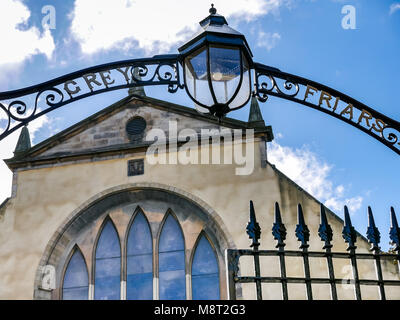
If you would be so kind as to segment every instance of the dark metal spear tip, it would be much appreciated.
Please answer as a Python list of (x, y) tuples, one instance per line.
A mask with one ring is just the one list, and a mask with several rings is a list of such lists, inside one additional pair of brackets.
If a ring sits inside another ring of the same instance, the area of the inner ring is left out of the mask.
[(324, 249), (333, 247), (330, 243), (332, 241), (333, 237), (333, 232), (330, 225), (329, 224), (326, 216), (325, 207), (321, 203), (320, 210), (320, 218), (321, 223), (318, 230), (318, 233), (322, 241), (326, 242), (325, 243)]
[(376, 227), (376, 226), (373, 215), (372, 210), (370, 206), (368, 206), (368, 217), (369, 227)]
[(253, 201), (250, 201), (250, 220), (246, 228), (246, 231), (252, 241), (251, 247), (256, 247), (260, 246), (258, 241), (260, 238), (261, 233), (261, 229), (259, 225), (256, 220), (256, 216), (254, 208)]
[(371, 242), (372, 248), (370, 249), (375, 250), (379, 250), (380, 237), (380, 233), (377, 227), (376, 227), (371, 207), (369, 205), (368, 210), (368, 220), (367, 237), (370, 244)]
[(286, 230), (285, 226), (282, 222), (281, 214), (280, 212), (279, 205), (276, 201), (275, 206), (275, 221), (273, 225), (272, 232), (274, 239), (278, 241), (277, 247), (284, 247), (285, 245), (284, 241), (286, 238)]
[(281, 224), (282, 222), (280, 210), (278, 202), (276, 202), (275, 205), (275, 223), (277, 223)]
[(353, 226), (352, 225), (349, 212), (347, 206), (344, 206), (344, 225), (342, 233), (343, 238), (348, 245), (348, 250), (354, 249), (356, 248), (355, 244), (357, 240), (357, 234)]
[(309, 240), (310, 233), (308, 228), (305, 222), (302, 208), (300, 204), (298, 204), (298, 223), (296, 227), (295, 234), (298, 240), (302, 242), (301, 248), (305, 248), (308, 247), (307, 243)]
[(302, 208), (301, 204), (298, 204), (298, 224), (305, 225), (305, 222)]
[(327, 224), (327, 219), (324, 205), (321, 202), (320, 207), (320, 223), (323, 224)]
[(344, 209), (344, 221), (345, 219), (344, 224), (345, 226), (352, 227), (352, 223), (350, 217), (349, 210), (348, 212), (348, 208), (345, 204)]
[(394, 227), (398, 228), (398, 224), (394, 208), (392, 206), (391, 209), (391, 226)]
[(391, 207), (391, 226), (389, 234), (391, 242), (391, 244), (395, 246), (394, 249), (395, 251), (399, 251), (400, 253), (400, 231), (397, 220), (395, 212), (393, 207)]

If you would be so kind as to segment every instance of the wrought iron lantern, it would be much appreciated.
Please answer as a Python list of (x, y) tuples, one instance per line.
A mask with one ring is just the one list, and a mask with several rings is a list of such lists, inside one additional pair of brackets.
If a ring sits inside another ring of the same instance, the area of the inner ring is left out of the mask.
[(181, 55), (184, 74), (185, 87), (188, 95), (195, 103), (198, 110), (202, 112), (208, 112), (220, 118), (229, 112), (243, 107), (249, 100), (251, 95), (251, 82), (252, 54), (244, 35), (229, 27), (226, 18), (216, 13), (216, 9), (212, 5), (209, 16), (199, 23), (203, 29), (192, 37), (188, 42), (178, 49)]

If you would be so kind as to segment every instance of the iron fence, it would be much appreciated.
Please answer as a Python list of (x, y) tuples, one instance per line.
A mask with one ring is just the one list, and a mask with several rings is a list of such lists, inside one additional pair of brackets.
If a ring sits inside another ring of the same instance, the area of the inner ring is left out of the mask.
[[(281, 283), (283, 300), (289, 300), (288, 283), (305, 284), (307, 299), (313, 301), (313, 291), (312, 284), (330, 284), (331, 300), (338, 300), (337, 284), (347, 284), (353, 286), (356, 300), (362, 300), (361, 285), (378, 286), (381, 300), (386, 300), (385, 287), (390, 286), (400, 286), (400, 280), (384, 280), (382, 269), (382, 260), (394, 261), (400, 271), (400, 231), (394, 209), (391, 207), (391, 226), (389, 234), (392, 246), (391, 253), (382, 252), (379, 245), (381, 237), (379, 231), (376, 226), (371, 208), (368, 206), (368, 216), (369, 222), (367, 232), (367, 238), (371, 246), (370, 253), (356, 253), (357, 233), (352, 225), (348, 209), (344, 206), (344, 225), (342, 233), (344, 241), (348, 244), (347, 252), (333, 252), (332, 247), (333, 232), (326, 215), (324, 206), (321, 205), (318, 234), (323, 244), (323, 251), (309, 251), (310, 232), (305, 222), (302, 207), (298, 204), (298, 223), (295, 230), (296, 239), (301, 242), (300, 250), (285, 250), (285, 243), (287, 232), (281, 216), (279, 204), (275, 203), (275, 219), (272, 229), (273, 238), (277, 241), (275, 250), (259, 250), (261, 230), (256, 218), (253, 202), (250, 200), (250, 220), (246, 229), (247, 233), (252, 240), (251, 249), (227, 249), (228, 273), (228, 282), (230, 299), (234, 300), (237, 298), (236, 291), (236, 284), (251, 283), (255, 284), (258, 301), (262, 299), (262, 283)], [(260, 263), (260, 257), (277, 257), (279, 261), (280, 276), (272, 277), (261, 276)], [(304, 277), (287, 277), (286, 257), (302, 257), (304, 272)], [(309, 258), (326, 258), (328, 277), (324, 278), (311, 277)], [(335, 277), (334, 259), (350, 259), (352, 274), (352, 279), (343, 279)], [(360, 279), (357, 263), (360, 260), (370, 260), (374, 261), (376, 273), (376, 279)], [(239, 260), (240, 256), (254, 256), (254, 276), (239, 276)]]

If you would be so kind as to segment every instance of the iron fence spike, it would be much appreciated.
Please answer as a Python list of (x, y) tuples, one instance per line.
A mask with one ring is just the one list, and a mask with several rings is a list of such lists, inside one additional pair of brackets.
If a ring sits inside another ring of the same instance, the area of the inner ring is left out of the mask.
[(348, 250), (356, 248), (355, 244), (357, 240), (357, 235), (355, 230), (353, 226), (352, 225), (349, 212), (347, 206), (344, 206), (344, 225), (342, 233), (342, 235), (346, 243), (348, 243)]
[(274, 239), (278, 241), (277, 246), (278, 247), (284, 247), (285, 245), (284, 241), (286, 238), (286, 234), (287, 234), (285, 226), (282, 222), (281, 214), (280, 212), (279, 205), (276, 201), (275, 206), (275, 221), (273, 225), (272, 232)]
[(307, 241), (308, 242), (309, 241), (310, 233), (308, 228), (306, 224), (305, 223), (302, 207), (299, 203), (298, 206), (298, 223), (296, 227), (295, 234), (298, 240), (302, 242), (301, 248), (308, 247)]
[(331, 247), (331, 242), (333, 238), (333, 232), (331, 227), (328, 222), (326, 215), (325, 208), (323, 204), (321, 204), (320, 209), (320, 219), (321, 223), (318, 230), (318, 235), (320, 236), (321, 240), (325, 242), (325, 244), (324, 248)]
[(381, 236), (379, 231), (375, 224), (375, 223), (371, 207), (369, 205), (368, 210), (368, 223), (367, 234), (367, 238), (369, 242), (372, 245), (371, 250), (378, 250), (380, 249), (379, 245)]
[(397, 220), (394, 208), (392, 206), (391, 209), (391, 226), (389, 234), (391, 242), (391, 244), (395, 246), (393, 249), (396, 251), (400, 252), (400, 231)]
[(255, 247), (260, 245), (258, 241), (260, 238), (261, 233), (261, 229), (257, 221), (256, 220), (256, 216), (253, 201), (250, 201), (250, 220), (246, 228), (246, 231), (252, 241), (251, 247)]

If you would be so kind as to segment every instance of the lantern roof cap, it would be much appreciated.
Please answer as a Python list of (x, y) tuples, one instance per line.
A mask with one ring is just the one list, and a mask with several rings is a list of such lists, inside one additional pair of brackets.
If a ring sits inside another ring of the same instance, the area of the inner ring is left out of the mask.
[(212, 6), (209, 11), (210, 13), (210, 15), (198, 23), (204, 28), (205, 30), (207, 26), (212, 25), (217, 25), (219, 26), (228, 25), (227, 21), (223, 15), (217, 14), (217, 11), (213, 4), (210, 5)]
[(184, 44), (177, 50), (181, 53), (187, 53), (188, 51), (192, 51), (192, 47), (197, 47), (202, 42), (201, 39), (207, 38), (209, 42), (221, 42), (221, 44), (229, 45), (231, 43), (234, 45), (243, 44), (250, 57), (252, 57), (252, 54), (244, 35), (243, 34), (228, 26), (228, 23), (224, 16), (218, 14), (212, 3), (212, 7), (209, 11), (210, 15), (199, 22), (199, 23), (202, 28), (196, 33)]

